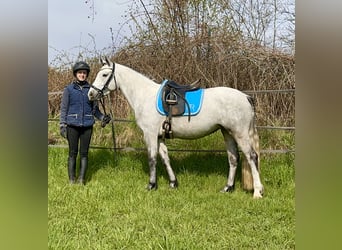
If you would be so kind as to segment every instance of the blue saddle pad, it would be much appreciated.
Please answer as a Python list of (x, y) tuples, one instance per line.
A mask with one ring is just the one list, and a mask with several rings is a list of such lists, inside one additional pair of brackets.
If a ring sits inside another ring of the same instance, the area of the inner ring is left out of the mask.
[[(203, 95), (203, 89), (200, 89), (192, 91), (186, 92), (185, 97), (185, 98), (189, 104), (190, 108), (190, 115), (197, 115), (200, 111), (202, 105)], [(156, 105), (157, 111), (162, 115), (168, 115), (168, 113), (164, 111), (164, 109), (162, 103), (162, 89), (168, 80), (164, 80), (161, 84), (161, 86), (157, 94), (157, 98)], [(189, 114), (188, 106), (186, 104), (185, 106), (185, 111), (183, 115), (184, 116), (188, 116)]]

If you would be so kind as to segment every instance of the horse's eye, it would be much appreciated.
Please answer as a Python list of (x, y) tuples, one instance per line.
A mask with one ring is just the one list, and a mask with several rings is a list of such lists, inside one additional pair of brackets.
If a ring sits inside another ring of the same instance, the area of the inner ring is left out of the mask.
[(103, 77), (107, 77), (109, 75), (107, 74), (103, 74)]

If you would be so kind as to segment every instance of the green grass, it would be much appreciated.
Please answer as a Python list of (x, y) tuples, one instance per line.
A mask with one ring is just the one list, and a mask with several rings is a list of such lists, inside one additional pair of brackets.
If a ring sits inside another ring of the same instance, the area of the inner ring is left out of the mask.
[(158, 181), (159, 187), (157, 191), (149, 191), (145, 190), (148, 180), (148, 164), (146, 152), (114, 153), (108, 150), (91, 150), (89, 156), (89, 168), (86, 186), (67, 184), (67, 149), (49, 148), (48, 181), (48, 249), (295, 249), (295, 185), (294, 180), (295, 172), (293, 155), (262, 155), (262, 171), (261, 176), (265, 189), (264, 199), (254, 200), (252, 194), (242, 190), (240, 184), (240, 174), (238, 174), (235, 192), (223, 194), (218, 191), (226, 184), (227, 168), (227, 159), (225, 154), (217, 153), (186, 153), (170, 152), (170, 158), (180, 184), (179, 189), (169, 190), (167, 174), (159, 160), (158, 163)]

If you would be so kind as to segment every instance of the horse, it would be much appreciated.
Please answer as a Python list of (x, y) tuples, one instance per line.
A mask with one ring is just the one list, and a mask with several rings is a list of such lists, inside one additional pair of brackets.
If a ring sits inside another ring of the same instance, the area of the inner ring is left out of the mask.
[[(262, 198), (264, 189), (260, 179), (260, 165), (259, 138), (255, 124), (255, 106), (252, 98), (239, 90), (227, 87), (204, 88), (201, 111), (189, 120), (187, 116), (177, 116), (172, 118), (172, 126), (173, 138), (188, 139), (197, 139), (208, 135), (220, 129), (223, 136), (228, 157), (228, 176), (227, 181), (221, 192), (233, 192), (234, 186), (235, 175), (239, 158), (238, 146), (244, 155), (250, 167), (253, 181), (253, 198)], [(147, 186), (148, 190), (157, 190), (157, 185), (156, 166), (158, 152), (160, 156), (168, 174), (170, 188), (178, 188), (178, 181), (171, 165), (165, 140), (162, 136), (163, 130), (162, 125), (166, 117), (157, 112), (156, 105), (157, 94), (161, 85), (157, 83), (140, 73), (124, 65), (110, 61), (107, 57), (101, 58), (102, 66), (96, 75), (96, 77), (88, 93), (88, 97), (90, 101), (98, 100), (109, 94), (111, 91), (120, 90), (127, 100), (133, 110), (138, 127), (142, 130), (144, 139), (147, 149), (149, 169), (149, 182)]]

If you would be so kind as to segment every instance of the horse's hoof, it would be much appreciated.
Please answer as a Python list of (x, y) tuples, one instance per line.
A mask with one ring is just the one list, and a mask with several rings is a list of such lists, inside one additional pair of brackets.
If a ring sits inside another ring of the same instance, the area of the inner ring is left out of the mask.
[(259, 199), (264, 197), (259, 193), (254, 193), (253, 196), (254, 199)]
[(224, 193), (227, 192), (233, 192), (234, 190), (234, 185), (230, 186), (231, 185), (227, 185), (220, 191)]
[(178, 183), (177, 179), (174, 181), (170, 181), (169, 185), (171, 189), (172, 188), (173, 189), (178, 187)]
[(263, 189), (259, 189), (261, 190), (255, 190), (253, 194), (253, 198), (256, 199), (264, 198), (263, 197)]
[(157, 188), (157, 184), (155, 183), (149, 183), (146, 189), (149, 191), (154, 189), (155, 191)]

